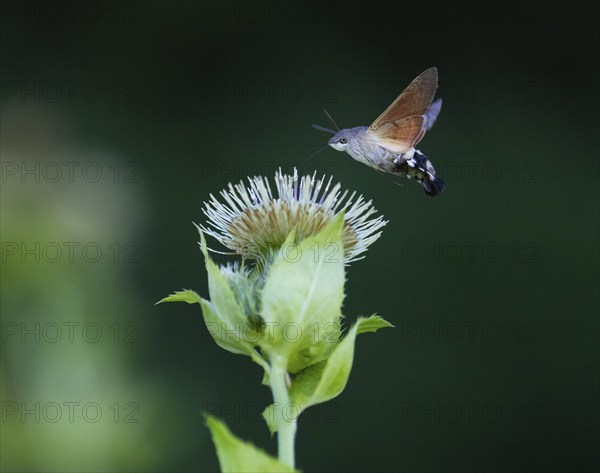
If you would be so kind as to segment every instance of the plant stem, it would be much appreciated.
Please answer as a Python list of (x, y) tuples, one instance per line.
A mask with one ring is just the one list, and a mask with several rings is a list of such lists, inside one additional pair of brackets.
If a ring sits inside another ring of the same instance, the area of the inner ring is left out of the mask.
[(297, 427), (294, 409), (291, 409), (288, 389), (286, 381), (287, 374), (286, 369), (287, 364), (285, 358), (276, 355), (271, 361), (270, 378), (270, 384), (274, 400), (274, 407), (275, 423), (277, 428), (278, 444), (278, 455), (279, 461), (292, 467), (295, 467), (295, 462), (294, 441)]

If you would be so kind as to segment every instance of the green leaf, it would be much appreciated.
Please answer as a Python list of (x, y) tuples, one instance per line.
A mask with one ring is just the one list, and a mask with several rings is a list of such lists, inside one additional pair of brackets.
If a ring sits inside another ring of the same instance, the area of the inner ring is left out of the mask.
[(194, 290), (186, 290), (178, 291), (158, 301), (155, 305), (166, 302), (186, 302), (189, 304), (200, 303), (201, 298)]
[(218, 267), (209, 256), (207, 251), (206, 242), (204, 235), (200, 228), (196, 225), (201, 237), (201, 249), (205, 259), (205, 266), (208, 274), (209, 290), (211, 301), (219, 318), (228, 324), (229, 328), (235, 328), (235, 324), (246, 324), (246, 318), (242, 308), (236, 300), (228, 280)]
[(199, 242), (202, 254), (206, 258), (204, 259), (208, 259), (208, 254), (206, 240), (204, 236), (204, 234), (200, 226), (195, 223), (193, 223), (199, 233), (201, 241)]
[(242, 354), (253, 356), (254, 349), (247, 339), (246, 334), (253, 333), (249, 325), (243, 309), (237, 300), (227, 278), (209, 256), (206, 249), (206, 242), (203, 234), (200, 230), (202, 252), (205, 258), (205, 264), (208, 275), (210, 301), (202, 300), (201, 304), (205, 322), (209, 331), (219, 346), (233, 353)]
[(331, 326), (339, 328), (345, 280), (342, 237), (343, 223), (342, 213), (313, 237), (309, 237), (297, 244), (289, 237), (276, 256), (267, 276), (262, 292), (261, 315), (268, 329), (269, 336), (261, 339), (261, 347), (268, 352), (274, 352), (293, 361), (288, 368), (291, 373), (296, 372), (305, 367), (331, 344), (331, 340), (324, 340), (324, 335)]
[(276, 473), (297, 472), (297, 470), (280, 462), (269, 454), (249, 443), (241, 440), (232, 434), (226, 425), (212, 416), (206, 415), (206, 425), (210, 429), (213, 441), (216, 447), (217, 454), (222, 472), (255, 472)]
[(210, 301), (202, 298), (195, 292), (190, 290), (185, 290), (174, 293), (157, 303), (180, 301), (190, 303), (197, 303), (201, 305), (203, 317), (208, 331), (219, 346), (233, 353), (249, 355), (255, 361), (263, 366), (265, 362), (256, 352), (251, 344), (245, 338), (245, 334), (251, 333), (249, 329), (247, 319), (242, 308), (236, 299), (228, 280), (217, 265), (208, 257), (205, 238), (199, 227), (197, 227), (200, 233), (202, 251), (205, 258), (205, 265), (208, 274)]
[(323, 366), (319, 365), (298, 380), (295, 387), (292, 383), (291, 395), (293, 400), (304, 405), (303, 409), (309, 406), (325, 402), (339, 395), (345, 387), (352, 367), (354, 353), (355, 341), (357, 334), (375, 330), (391, 325), (379, 316), (373, 316), (366, 318), (359, 318), (339, 344), (333, 351)]
[(201, 298), (201, 305), (203, 317), (208, 331), (218, 345), (222, 348), (235, 354), (240, 354), (249, 355), (253, 348), (246, 344), (245, 344), (235, 332), (230, 332), (224, 322), (217, 315), (211, 302)]
[(227, 279), (216, 264), (210, 258), (206, 258), (206, 267), (208, 275), (209, 291), (211, 302), (215, 308), (220, 319), (227, 323), (230, 328), (240, 330), (248, 324), (246, 317), (242, 308), (235, 298), (234, 293)]
[[(301, 371), (293, 378), (290, 391), (290, 402), (295, 404), (295, 408), (301, 412), (311, 406), (326, 402), (338, 396), (346, 386), (353, 363), (354, 349), (356, 336), (360, 333), (373, 332), (380, 328), (393, 326), (379, 316), (372, 316), (367, 318), (359, 318), (346, 335), (335, 348), (327, 360), (310, 366)], [(274, 417), (274, 406), (270, 405), (262, 413), (271, 433), (276, 432), (276, 426), (272, 421)]]
[(310, 406), (325, 402), (335, 397), (341, 393), (346, 385), (351, 369), (353, 361), (355, 341), (359, 324), (356, 323), (338, 345), (326, 362), (320, 364), (309, 370), (303, 377), (299, 375), (299, 379), (295, 386), (292, 385), (291, 393), (291, 398), (303, 406), (303, 409)]
[(359, 319), (359, 325), (357, 335), (360, 334), (370, 332), (374, 332), (381, 328), (395, 327), (390, 323), (381, 317), (377, 315), (373, 315), (367, 318), (363, 318)]
[(275, 420), (275, 404), (271, 404), (265, 408), (261, 414), (266, 423), (272, 437), (277, 431), (277, 428)]

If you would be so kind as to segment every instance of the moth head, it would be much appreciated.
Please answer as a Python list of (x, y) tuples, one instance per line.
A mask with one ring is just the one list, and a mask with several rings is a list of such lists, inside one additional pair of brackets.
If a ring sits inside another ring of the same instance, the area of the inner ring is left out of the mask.
[(337, 133), (328, 141), (328, 145), (335, 149), (339, 151), (345, 151), (347, 146), (350, 139), (349, 134), (348, 136), (347, 130), (342, 130)]

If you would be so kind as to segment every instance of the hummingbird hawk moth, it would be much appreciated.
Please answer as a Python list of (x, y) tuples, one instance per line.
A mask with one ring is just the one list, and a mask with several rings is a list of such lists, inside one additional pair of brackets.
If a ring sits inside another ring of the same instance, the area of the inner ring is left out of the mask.
[(445, 188), (444, 181), (436, 176), (435, 168), (426, 156), (415, 148), (426, 133), (433, 125), (441, 109), (442, 103), (441, 99), (433, 101), (438, 85), (438, 75), (437, 68), (433, 67), (428, 69), (415, 78), (386, 110), (368, 127), (362, 126), (340, 130), (329, 116), (337, 131), (313, 125), (314, 128), (334, 134), (327, 144), (334, 149), (347, 152), (352, 158), (380, 172), (408, 178), (414, 178), (421, 183), (426, 194), (431, 197), (439, 195)]

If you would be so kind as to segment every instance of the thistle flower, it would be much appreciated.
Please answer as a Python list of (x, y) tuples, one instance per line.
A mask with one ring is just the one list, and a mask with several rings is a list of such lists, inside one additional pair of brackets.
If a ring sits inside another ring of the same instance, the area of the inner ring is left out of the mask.
[(296, 243), (315, 235), (340, 212), (344, 211), (344, 225), (342, 239), (344, 250), (344, 260), (346, 264), (363, 258), (362, 254), (381, 234), (380, 230), (387, 222), (382, 217), (370, 218), (376, 211), (372, 206), (372, 201), (367, 201), (355, 192), (342, 191), (339, 182), (330, 189), (332, 178), (325, 183), (325, 177), (316, 180), (316, 173), (299, 178), (296, 168), (292, 175), (285, 175), (279, 170), (275, 175), (277, 197), (273, 194), (268, 180), (263, 177), (249, 178), (249, 188), (242, 181), (235, 185), (229, 184), (228, 188), (220, 193), (225, 203), (220, 202), (212, 193), (209, 201), (205, 202), (203, 212), (208, 218), (208, 227), (201, 226), (202, 231), (212, 236), (227, 248), (252, 260), (263, 262), (269, 259), (284, 243), (292, 231), (295, 231)]
[[(341, 190), (340, 183), (331, 187), (331, 179), (316, 179), (316, 175), (299, 178), (296, 169), (292, 175), (284, 175), (280, 170), (275, 174), (276, 196), (272, 193), (268, 180), (263, 177), (249, 178), (248, 188), (242, 182), (221, 192), (224, 204), (211, 195), (203, 210), (208, 219), (207, 227), (198, 226), (208, 278), (209, 301), (191, 290), (178, 291), (159, 302), (200, 303), (207, 330), (219, 346), (233, 353), (247, 355), (265, 370), (263, 382), (271, 387), (274, 402), (264, 410), (263, 416), (271, 432), (278, 434), (278, 460), (235, 438), (224, 425), (212, 418), (207, 418), (223, 469), (229, 471), (294, 471), (294, 439), (298, 415), (309, 407), (325, 402), (339, 395), (346, 385), (353, 361), (356, 335), (392, 326), (379, 316), (361, 317), (343, 334), (342, 309), (346, 276), (344, 265), (361, 258), (369, 245), (379, 238), (382, 228), (387, 222), (382, 217), (372, 218), (376, 210), (360, 195)], [(209, 234), (233, 252), (244, 256), (241, 265), (236, 262), (219, 267), (208, 255), (204, 234)], [(290, 258), (286, 245), (293, 245), (294, 255)], [(288, 410), (291, 406), (295, 412), (290, 418)], [(245, 260), (252, 260), (255, 265), (246, 265)]]

